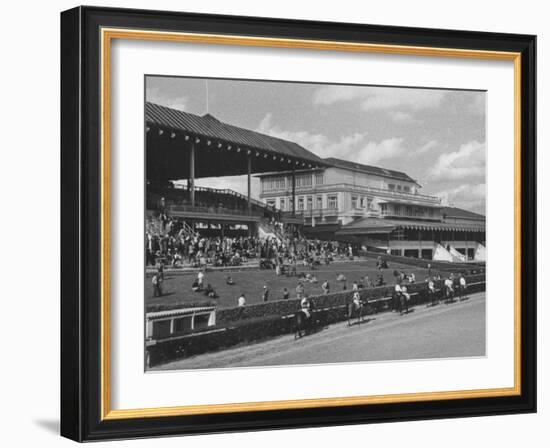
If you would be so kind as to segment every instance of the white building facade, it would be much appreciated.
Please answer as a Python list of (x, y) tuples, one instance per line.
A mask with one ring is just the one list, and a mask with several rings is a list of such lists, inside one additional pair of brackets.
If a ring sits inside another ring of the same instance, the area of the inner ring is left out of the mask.
[(440, 198), (421, 194), (418, 182), (402, 172), (330, 158), (325, 160), (327, 167), (313, 170), (260, 175), (261, 183), (260, 198), (266, 203), (279, 209), (283, 216), (294, 216), (302, 219), (306, 236), (352, 241), (373, 249), (395, 254), (430, 259), (448, 259), (452, 261), (480, 260), (484, 257), (485, 229), (485, 218), (481, 215), (464, 211), (456, 216), (441, 212), (450, 209), (442, 206)]

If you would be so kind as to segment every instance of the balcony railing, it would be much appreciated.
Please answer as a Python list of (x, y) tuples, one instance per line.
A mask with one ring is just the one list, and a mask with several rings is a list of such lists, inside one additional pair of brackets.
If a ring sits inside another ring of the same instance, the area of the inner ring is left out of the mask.
[(202, 206), (180, 205), (168, 205), (166, 208), (169, 214), (176, 215), (179, 213), (195, 213), (217, 215), (253, 216), (260, 217), (264, 215), (260, 212), (252, 209), (249, 214), (247, 207), (239, 208), (232, 208), (216, 206)]
[[(335, 216), (341, 212), (335, 208), (325, 208), (323, 209), (319, 209), (297, 210), (295, 211), (295, 217), (308, 218), (312, 217)], [(282, 216), (293, 216), (294, 212), (290, 211), (281, 212)]]
[[(339, 191), (349, 191), (354, 193), (375, 195), (410, 201), (415, 201), (426, 202), (434, 204), (441, 204), (440, 198), (433, 196), (420, 194), (408, 193), (398, 191), (368, 186), (364, 186), (346, 183), (339, 183), (337, 184), (329, 184), (301, 187), (296, 186), (296, 192), (302, 194), (312, 194)], [(263, 190), (261, 194), (267, 197), (271, 195), (279, 196), (284, 193), (287, 197), (292, 195), (292, 190), (284, 187), (283, 189)]]

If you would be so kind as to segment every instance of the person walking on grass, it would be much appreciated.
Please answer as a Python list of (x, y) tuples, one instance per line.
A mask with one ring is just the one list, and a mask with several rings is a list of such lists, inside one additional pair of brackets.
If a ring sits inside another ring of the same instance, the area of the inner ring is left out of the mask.
[(162, 278), (158, 275), (160, 274), (155, 274), (152, 279), (153, 289), (153, 296), (156, 297), (161, 297), (162, 295), (162, 287), (161, 289)]
[(268, 301), (269, 291), (268, 287), (265, 284), (263, 287), (262, 298), (263, 303)]
[(296, 294), (298, 299), (302, 299), (304, 295), (304, 287), (302, 283), (300, 282), (299, 282), (296, 288)]

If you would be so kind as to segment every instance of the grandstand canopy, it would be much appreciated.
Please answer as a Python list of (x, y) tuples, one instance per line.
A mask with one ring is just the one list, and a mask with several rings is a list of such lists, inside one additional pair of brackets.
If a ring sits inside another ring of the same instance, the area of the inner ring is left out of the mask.
[[(222, 122), (210, 115), (201, 116), (147, 102), (145, 106), (147, 170), (147, 179), (172, 180), (193, 178), (215, 177), (316, 168), (328, 165), (322, 159), (296, 143), (235, 126)], [(191, 160), (194, 160), (194, 173), (191, 173)]]
[(336, 233), (340, 235), (353, 234), (367, 234), (388, 233), (394, 230), (400, 229), (444, 231), (471, 232), (485, 232), (485, 222), (459, 223), (437, 222), (414, 220), (400, 220), (369, 217), (359, 219), (344, 226)]

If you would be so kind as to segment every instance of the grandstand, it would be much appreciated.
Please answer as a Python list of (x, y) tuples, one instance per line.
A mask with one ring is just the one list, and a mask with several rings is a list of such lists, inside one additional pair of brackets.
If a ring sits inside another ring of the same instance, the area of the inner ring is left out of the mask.
[[(224, 123), (209, 115), (199, 116), (147, 102), (145, 107), (147, 180), (147, 207), (148, 229), (163, 229), (161, 225), (152, 222), (166, 216), (179, 220), (181, 226), (191, 234), (198, 228), (202, 229), (201, 233), (223, 235), (227, 234), (257, 236), (261, 226), (275, 221), (283, 222), (294, 230), (303, 223), (303, 219), (292, 214), (281, 217), (276, 209), (252, 198), (250, 177), (254, 174), (304, 169), (313, 169), (326, 165), (321, 158), (295, 143)], [(227, 189), (215, 189), (195, 186), (195, 181), (200, 178), (244, 175), (248, 177), (248, 190), (246, 195)]]

